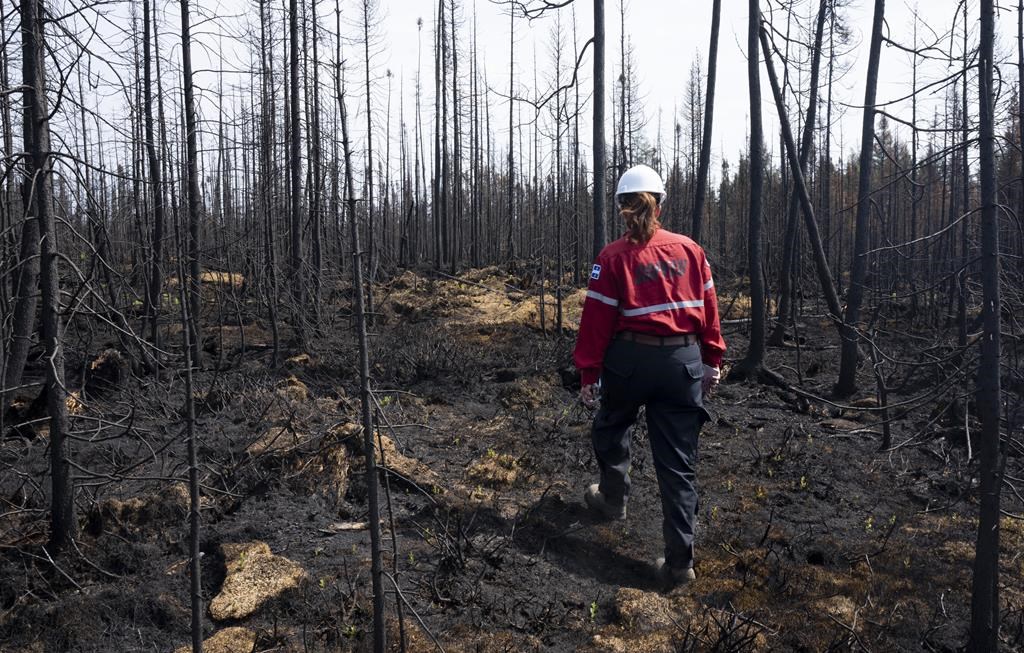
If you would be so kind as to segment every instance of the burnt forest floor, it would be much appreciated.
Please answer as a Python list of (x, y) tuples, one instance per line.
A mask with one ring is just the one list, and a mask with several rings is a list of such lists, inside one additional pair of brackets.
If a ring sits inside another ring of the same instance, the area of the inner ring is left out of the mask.
[[(968, 462), (964, 430), (943, 423), (924, 406), (893, 424), (894, 450), (879, 453), (881, 430), (868, 366), (853, 410), (799, 397), (775, 386), (726, 382), (708, 406), (715, 418), (702, 432), (698, 473), (701, 494), (695, 583), (667, 594), (656, 582), (651, 562), (662, 553), (661, 508), (644, 427), (634, 429), (633, 493), (626, 522), (600, 522), (581, 503), (583, 488), (596, 479), (587, 412), (579, 403), (570, 361), (582, 291), (565, 298), (565, 329), (555, 332), (551, 305), (546, 306), (548, 330), (541, 332), (537, 298), (514, 290), (516, 279), (491, 269), (467, 273), (463, 282), (407, 272), (377, 287), (371, 358), (386, 493), (382, 491), (389, 648), (416, 651), (571, 651), (957, 650), (966, 642), (977, 509), (976, 464)], [(372, 624), (367, 513), (355, 343), (343, 287), (330, 297), (337, 310), (332, 329), (305, 348), (292, 345), (272, 367), (267, 325), (242, 315), (238, 325), (205, 330), (206, 363), (196, 379), (203, 500), (203, 573), (207, 651), (367, 651)], [(181, 414), (182, 383), (150, 376), (128, 380), (112, 394), (73, 405), (80, 533), (74, 548), (51, 560), (46, 550), (47, 444), (45, 425), (6, 430), (0, 444), (0, 652), (174, 651), (189, 643), (187, 491)], [(839, 349), (828, 323), (807, 317), (801, 323), (802, 343), (768, 350), (768, 365), (812, 394), (826, 396), (835, 377)], [(1024, 522), (1006, 518), (1002, 525), (1002, 635), (1006, 650), (1024, 650)], [(725, 290), (727, 362), (746, 352), (742, 312)], [(921, 394), (928, 384), (911, 385), (893, 403)]]

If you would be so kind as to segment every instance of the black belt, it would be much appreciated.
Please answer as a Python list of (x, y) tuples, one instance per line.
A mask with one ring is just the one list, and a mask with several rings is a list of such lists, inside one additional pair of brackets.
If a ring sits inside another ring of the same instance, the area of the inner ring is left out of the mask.
[(616, 339), (635, 342), (639, 344), (658, 346), (686, 346), (698, 344), (699, 340), (698, 335), (691, 333), (686, 333), (667, 336), (658, 336), (628, 331), (623, 331), (616, 334)]

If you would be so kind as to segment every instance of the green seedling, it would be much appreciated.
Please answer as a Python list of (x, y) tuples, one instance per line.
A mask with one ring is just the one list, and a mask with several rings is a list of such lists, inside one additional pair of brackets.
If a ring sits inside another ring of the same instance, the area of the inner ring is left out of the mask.
[(799, 489), (804, 490), (806, 490), (808, 486), (808, 482), (806, 476), (801, 476), (800, 480), (799, 481)]
[(594, 623), (596, 618), (598, 609), (598, 605), (596, 601), (593, 601), (589, 607), (589, 619), (591, 623)]
[(873, 528), (874, 521), (873, 516), (869, 516), (865, 522), (864, 528), (865, 532), (872, 532)]

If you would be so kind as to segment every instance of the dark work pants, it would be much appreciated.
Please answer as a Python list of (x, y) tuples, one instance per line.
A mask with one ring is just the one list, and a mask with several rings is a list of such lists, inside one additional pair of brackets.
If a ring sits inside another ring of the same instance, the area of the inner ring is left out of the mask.
[(696, 487), (696, 468), (699, 430), (708, 417), (703, 405), (701, 389), (703, 369), (699, 346), (657, 346), (638, 344), (631, 341), (613, 340), (606, 353), (601, 381), (601, 403), (592, 426), (592, 440), (600, 471), (600, 491), (611, 505), (621, 505), (627, 501), (630, 489), (630, 428), (636, 420), (640, 406), (646, 406), (646, 418), (663, 507), (663, 532), (667, 565), (682, 570), (693, 566), (693, 545), (698, 503)]

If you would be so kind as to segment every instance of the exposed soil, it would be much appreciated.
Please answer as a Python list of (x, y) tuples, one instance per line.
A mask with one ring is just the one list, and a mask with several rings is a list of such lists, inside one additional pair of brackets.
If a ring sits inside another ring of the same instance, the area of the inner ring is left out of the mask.
[[(846, 410), (768, 386), (725, 383), (709, 406), (715, 418), (702, 432), (697, 581), (671, 593), (662, 592), (650, 564), (662, 551), (660, 503), (644, 427), (634, 429), (633, 493), (626, 522), (603, 523), (585, 510), (581, 491), (596, 475), (588, 434), (590, 414), (577, 401), (571, 354), (582, 293), (565, 298), (564, 330), (556, 331), (551, 296), (542, 333), (537, 298), (506, 287), (518, 281), (491, 269), (468, 274), (465, 283), (407, 273), (378, 288), (372, 375), (382, 421), (377, 455), (383, 454), (385, 568), (401, 589), (400, 602), (388, 577), (389, 646), (416, 651), (569, 651), (957, 650), (966, 642), (977, 509), (975, 465), (967, 462), (966, 436), (922, 409), (893, 424), (895, 450), (882, 454), (873, 391), (859, 397), (858, 410)], [(271, 369), (267, 325), (252, 321), (207, 331), (208, 368), (197, 378), (204, 483), (202, 565), (209, 651), (340, 651), (368, 649), (370, 625), (369, 538), (353, 337), (340, 308), (334, 329), (306, 350), (292, 347), (280, 369)], [(178, 382), (128, 379), (118, 364), (95, 399), (86, 395), (74, 412), (83, 441), (75, 444), (82, 529), (76, 548), (51, 560), (46, 550), (47, 458), (45, 424), (8, 430), (0, 442), (0, 462), (10, 471), (0, 483), (0, 650), (7, 652), (92, 651), (173, 651), (189, 643), (187, 491), (176, 479), (186, 477)], [(799, 368), (807, 391), (822, 396), (834, 379), (838, 350), (826, 322), (804, 321), (800, 346), (770, 349), (768, 364), (793, 382)], [(1002, 523), (1002, 635), (1006, 650), (1024, 650), (1024, 522), (1007, 517)], [(746, 350), (740, 319), (725, 329), (732, 357)], [(227, 587), (270, 593), (213, 601)], [(743, 305), (724, 290), (722, 303), (736, 320)]]

